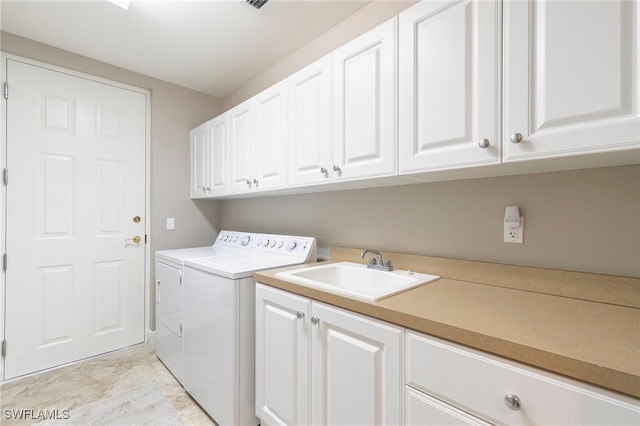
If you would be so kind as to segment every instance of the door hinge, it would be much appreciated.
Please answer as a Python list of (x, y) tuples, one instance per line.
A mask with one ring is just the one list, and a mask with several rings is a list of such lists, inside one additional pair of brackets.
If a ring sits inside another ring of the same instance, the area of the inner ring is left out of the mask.
[(7, 271), (7, 255), (5, 252), (3, 255), (3, 270), (6, 271)]
[(183, 331), (183, 326), (184, 325), (180, 324), (180, 333), (184, 332)]
[(3, 181), (5, 185), (8, 185), (8, 168), (4, 168), (3, 171)]
[(2, 357), (6, 357), (6, 340), (3, 340), (2, 342), (1, 355)]
[(182, 280), (183, 282), (182, 277), (183, 276), (180, 276), (179, 281), (180, 285), (182, 285)]
[(9, 92), (9, 85), (7, 81), (5, 81), (4, 84), (4, 98), (8, 100)]
[(144, 237), (144, 243), (147, 244), (147, 234), (145, 234)]

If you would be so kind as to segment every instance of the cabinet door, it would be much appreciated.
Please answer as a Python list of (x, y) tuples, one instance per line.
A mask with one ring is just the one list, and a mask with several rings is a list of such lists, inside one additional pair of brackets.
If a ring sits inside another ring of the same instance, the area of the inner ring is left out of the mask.
[(287, 81), (282, 81), (257, 95), (253, 99), (254, 131), (252, 155), (253, 159), (253, 177), (252, 181), (254, 189), (272, 188), (285, 186), (287, 182), (287, 90)]
[(215, 118), (209, 122), (208, 130), (209, 134), (208, 141), (208, 157), (209, 162), (208, 173), (208, 182), (207, 187), (211, 189), (208, 192), (208, 196), (225, 195), (228, 193), (228, 173), (227, 165), (228, 159), (227, 155), (228, 129), (228, 115), (226, 113)]
[(312, 342), (311, 415), (312, 424), (321, 425), (397, 425), (402, 423), (403, 388), (401, 368), (403, 332), (401, 328), (316, 302), (312, 302), (311, 338)]
[(331, 171), (334, 180), (390, 175), (396, 173), (397, 135), (396, 118), (397, 110), (397, 18), (394, 18), (339, 48), (333, 52), (333, 158)]
[[(504, 78), (505, 104), (504, 161), (515, 161), (537, 158), (569, 156), (597, 152), (623, 150), (640, 147), (639, 91), (638, 24), (640, 12), (637, 1), (610, 0), (606, 1), (540, 1), (530, 2), (510, 1), (504, 3), (505, 31), (505, 73)], [(519, 144), (510, 142), (511, 135), (517, 141), (517, 133), (523, 137)]]
[(191, 198), (202, 198), (208, 195), (207, 187), (208, 183), (208, 140), (207, 123), (205, 123), (191, 130), (190, 135), (190, 153), (191, 157), (190, 162), (190, 190)]
[(297, 425), (309, 424), (309, 409), (308, 405), (309, 389), (309, 335), (308, 337), (310, 301), (304, 298), (259, 284), (256, 288), (256, 414), (261, 420), (262, 424)]
[(183, 319), (182, 298), (182, 275), (181, 270), (157, 261), (155, 270), (156, 274), (156, 333), (155, 342), (157, 355), (179, 381), (183, 383), (184, 363), (182, 341), (182, 323)]
[(399, 167), (402, 174), (433, 170), (440, 170), (499, 163), (500, 159), (498, 83), (499, 67), (499, 7), (496, 1), (427, 1), (419, 3), (399, 15), (400, 60), (399, 101)]
[(229, 128), (229, 160), (230, 168), (229, 193), (235, 193), (250, 191), (253, 187), (253, 181), (254, 177), (252, 160), (252, 101), (251, 99), (235, 107), (228, 112)]
[(406, 426), (453, 426), (466, 425), (489, 426), (489, 424), (454, 407), (413, 389), (407, 385), (405, 398), (406, 404)]
[(289, 104), (289, 169), (288, 180), (290, 185), (297, 185), (326, 182), (330, 181), (331, 157), (331, 118), (331, 97), (332, 69), (331, 54), (330, 54), (299, 71), (288, 78)]

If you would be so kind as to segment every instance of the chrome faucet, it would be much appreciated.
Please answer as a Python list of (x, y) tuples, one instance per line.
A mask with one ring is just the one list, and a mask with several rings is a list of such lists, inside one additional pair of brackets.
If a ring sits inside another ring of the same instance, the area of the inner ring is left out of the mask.
[(377, 257), (371, 257), (367, 264), (367, 268), (375, 269), (379, 270), (388, 271), (394, 270), (393, 269), (390, 258), (383, 262), (382, 254), (379, 251), (366, 249), (360, 253), (360, 259), (364, 259), (365, 255), (368, 253), (374, 254)]

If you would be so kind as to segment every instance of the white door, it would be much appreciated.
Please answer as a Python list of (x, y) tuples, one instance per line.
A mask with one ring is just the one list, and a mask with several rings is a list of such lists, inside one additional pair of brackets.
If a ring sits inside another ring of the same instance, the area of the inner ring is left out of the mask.
[[(7, 165), (8, 169), (6, 247), (8, 259), (6, 275), (6, 338), (5, 379), (11, 378), (135, 344), (144, 341), (145, 177), (146, 94), (12, 60), (7, 60), (7, 71), (10, 93), (7, 103)], [(131, 241), (134, 235), (140, 236), (140, 242)]]
[(287, 182), (287, 151), (288, 145), (287, 130), (287, 111), (288, 107), (287, 90), (287, 84), (285, 80), (265, 90), (253, 98), (254, 123), (253, 144), (253, 176), (254, 189), (261, 189), (283, 187)]
[(402, 395), (404, 388), (402, 373), (402, 350), (403, 332), (401, 328), (316, 302), (312, 302), (311, 337), (312, 342), (311, 397), (311, 423), (315, 425), (402, 425)]
[(256, 412), (263, 424), (284, 425), (309, 425), (309, 321), (310, 302), (308, 299), (262, 285), (257, 283), (256, 295)]
[(493, 0), (465, 1), (437, 1), (421, 2), (399, 14), (400, 53), (399, 110), (399, 165), (401, 173), (456, 168), (496, 163), (500, 162), (498, 77), (499, 73), (499, 5)]
[(397, 18), (393, 18), (343, 46), (333, 51), (333, 162), (331, 170), (334, 180), (390, 175), (396, 173), (397, 135), (396, 118), (397, 110)]
[(504, 161), (517, 161), (535, 158), (556, 157), (638, 148), (640, 139), (639, 76), (640, 67), (638, 29), (640, 22), (640, 7), (637, 1), (610, 0), (606, 1), (538, 1), (534, 2), (504, 1), (505, 36), (504, 113)]
[(209, 175), (209, 158), (208, 123), (205, 123), (191, 130), (190, 135), (190, 143), (191, 167), (190, 172), (191, 176), (190, 183), (190, 188), (191, 198), (203, 198), (208, 196), (211, 190)]
[(288, 179), (289, 185), (299, 185), (326, 182), (330, 181), (330, 174), (332, 153), (331, 108), (332, 55), (330, 54), (288, 77), (289, 106), (288, 110), (289, 118), (289, 168)]

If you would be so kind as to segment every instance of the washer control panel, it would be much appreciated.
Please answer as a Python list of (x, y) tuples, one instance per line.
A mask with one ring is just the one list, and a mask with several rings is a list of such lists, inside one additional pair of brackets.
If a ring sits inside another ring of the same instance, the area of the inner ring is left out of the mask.
[(315, 262), (316, 250), (316, 240), (312, 237), (293, 236), (273, 234), (261, 234), (232, 231), (221, 231), (217, 237), (215, 245), (251, 250), (255, 252), (265, 253), (282, 254), (301, 257)]

